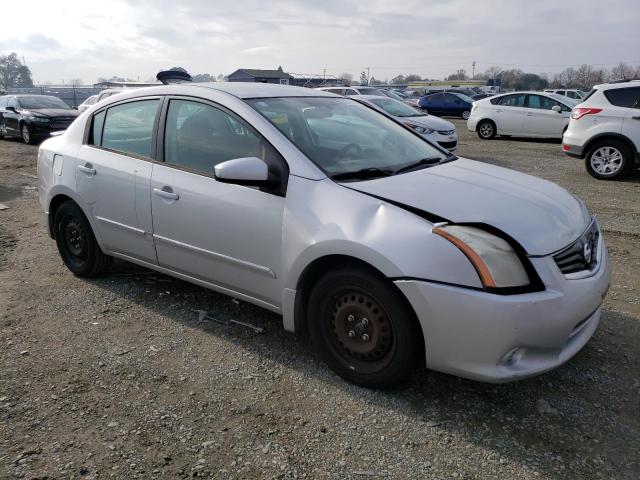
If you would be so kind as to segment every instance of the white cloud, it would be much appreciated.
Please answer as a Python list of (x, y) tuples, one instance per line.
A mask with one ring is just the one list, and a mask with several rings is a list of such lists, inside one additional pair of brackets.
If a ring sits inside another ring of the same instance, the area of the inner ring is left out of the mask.
[[(539, 72), (551, 72), (580, 63), (615, 63), (623, 60), (640, 64), (640, 11), (635, 0), (608, 0), (606, 8), (597, 0), (570, 1), (544, 0), (485, 0), (482, 4), (460, 0), (317, 0), (265, 2), (261, 0), (115, 0), (107, 4), (93, 0), (67, 0), (60, 2), (33, 0), (28, 7), (28, 21), (4, 22), (0, 34), (0, 54), (16, 51), (20, 56), (24, 55), (37, 81), (79, 78), (92, 82), (99, 76), (121, 75), (145, 80), (161, 69), (180, 65), (193, 73), (227, 74), (238, 68), (275, 68), (279, 65), (291, 72), (338, 74), (345, 71), (356, 75), (368, 66), (377, 78), (391, 77), (399, 73), (415, 73), (432, 78), (441, 77), (459, 68), (471, 69), (471, 62), (476, 59), (479, 71), (497, 63)], [(3, 18), (25, 18), (25, 7), (15, 1), (3, 6)]]

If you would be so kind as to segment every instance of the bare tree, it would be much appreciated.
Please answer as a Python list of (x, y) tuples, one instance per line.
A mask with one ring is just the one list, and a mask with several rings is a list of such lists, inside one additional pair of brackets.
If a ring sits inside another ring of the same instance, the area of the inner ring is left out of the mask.
[(635, 73), (634, 68), (627, 64), (622, 62), (611, 70), (611, 80), (622, 80), (634, 77)]
[(350, 85), (353, 81), (353, 75), (345, 72), (346, 73), (342, 73), (337, 77), (340, 81), (342, 83), (346, 85)]

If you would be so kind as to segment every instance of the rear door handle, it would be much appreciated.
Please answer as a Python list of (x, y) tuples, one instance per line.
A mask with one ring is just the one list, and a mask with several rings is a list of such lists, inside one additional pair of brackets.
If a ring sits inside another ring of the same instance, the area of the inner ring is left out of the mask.
[(640, 116), (633, 116), (632, 119), (639, 120), (640, 120)]
[(495, 112), (500, 113), (504, 112), (503, 111), (502, 109), (496, 109)]
[(91, 164), (87, 164), (85, 165), (77, 165), (79, 166), (77, 168), (81, 171), (90, 175), (95, 175), (96, 173), (95, 167), (94, 169)]
[(179, 199), (179, 195), (172, 190), (171, 187), (166, 186), (161, 189), (157, 188), (153, 189), (154, 194), (155, 194), (161, 197), (172, 200), (177, 200)]
[(532, 116), (535, 114), (531, 113), (527, 113), (526, 116)]

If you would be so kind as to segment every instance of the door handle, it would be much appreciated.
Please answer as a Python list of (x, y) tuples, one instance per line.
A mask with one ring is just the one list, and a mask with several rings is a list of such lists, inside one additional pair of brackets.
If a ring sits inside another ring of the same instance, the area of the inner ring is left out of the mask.
[(171, 188), (166, 186), (161, 189), (157, 188), (153, 189), (154, 194), (155, 194), (161, 197), (172, 200), (177, 200), (179, 199), (179, 195), (177, 193), (173, 192)]
[(501, 113), (504, 111), (501, 109), (496, 109), (495, 112), (497, 113)]
[(639, 120), (640, 120), (640, 116), (632, 116), (632, 119)]
[(90, 175), (95, 175), (96, 173), (95, 167), (94, 169), (91, 165), (92, 164), (89, 164), (85, 165), (78, 165), (77, 169), (78, 168), (81, 171)]
[(532, 116), (535, 114), (531, 113), (527, 113), (526, 116)]

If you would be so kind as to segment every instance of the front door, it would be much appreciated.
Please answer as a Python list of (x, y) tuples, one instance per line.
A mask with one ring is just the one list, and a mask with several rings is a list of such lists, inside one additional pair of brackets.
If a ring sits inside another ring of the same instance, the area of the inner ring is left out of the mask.
[(153, 165), (152, 161), (155, 138), (154, 129), (160, 100), (157, 98), (118, 104), (93, 115), (90, 143), (80, 148), (76, 161), (77, 191), (88, 206), (99, 236), (107, 250), (155, 264), (157, 260), (152, 235), (150, 182)]
[(522, 134), (525, 114), (525, 94), (513, 94), (500, 97), (500, 104), (492, 104), (493, 116), (496, 122), (498, 133), (515, 134), (515, 135)]
[(215, 165), (234, 158), (259, 157), (266, 161), (273, 173), (285, 179), (286, 164), (277, 152), (257, 133), (231, 112), (202, 100), (170, 99), (167, 109), (163, 146), (164, 164), (154, 165), (152, 177), (152, 203), (154, 236), (159, 264), (172, 270), (213, 284), (230, 293), (245, 294), (275, 306), (281, 301), (280, 274), (284, 201), (284, 193), (219, 182), (213, 176)]
[[(526, 113), (523, 128), (525, 134), (538, 137), (553, 138), (561, 138), (563, 133), (563, 128), (568, 122), (570, 111), (568, 107), (547, 97), (539, 95), (528, 95)], [(551, 110), (554, 106), (559, 107), (560, 111)]]

